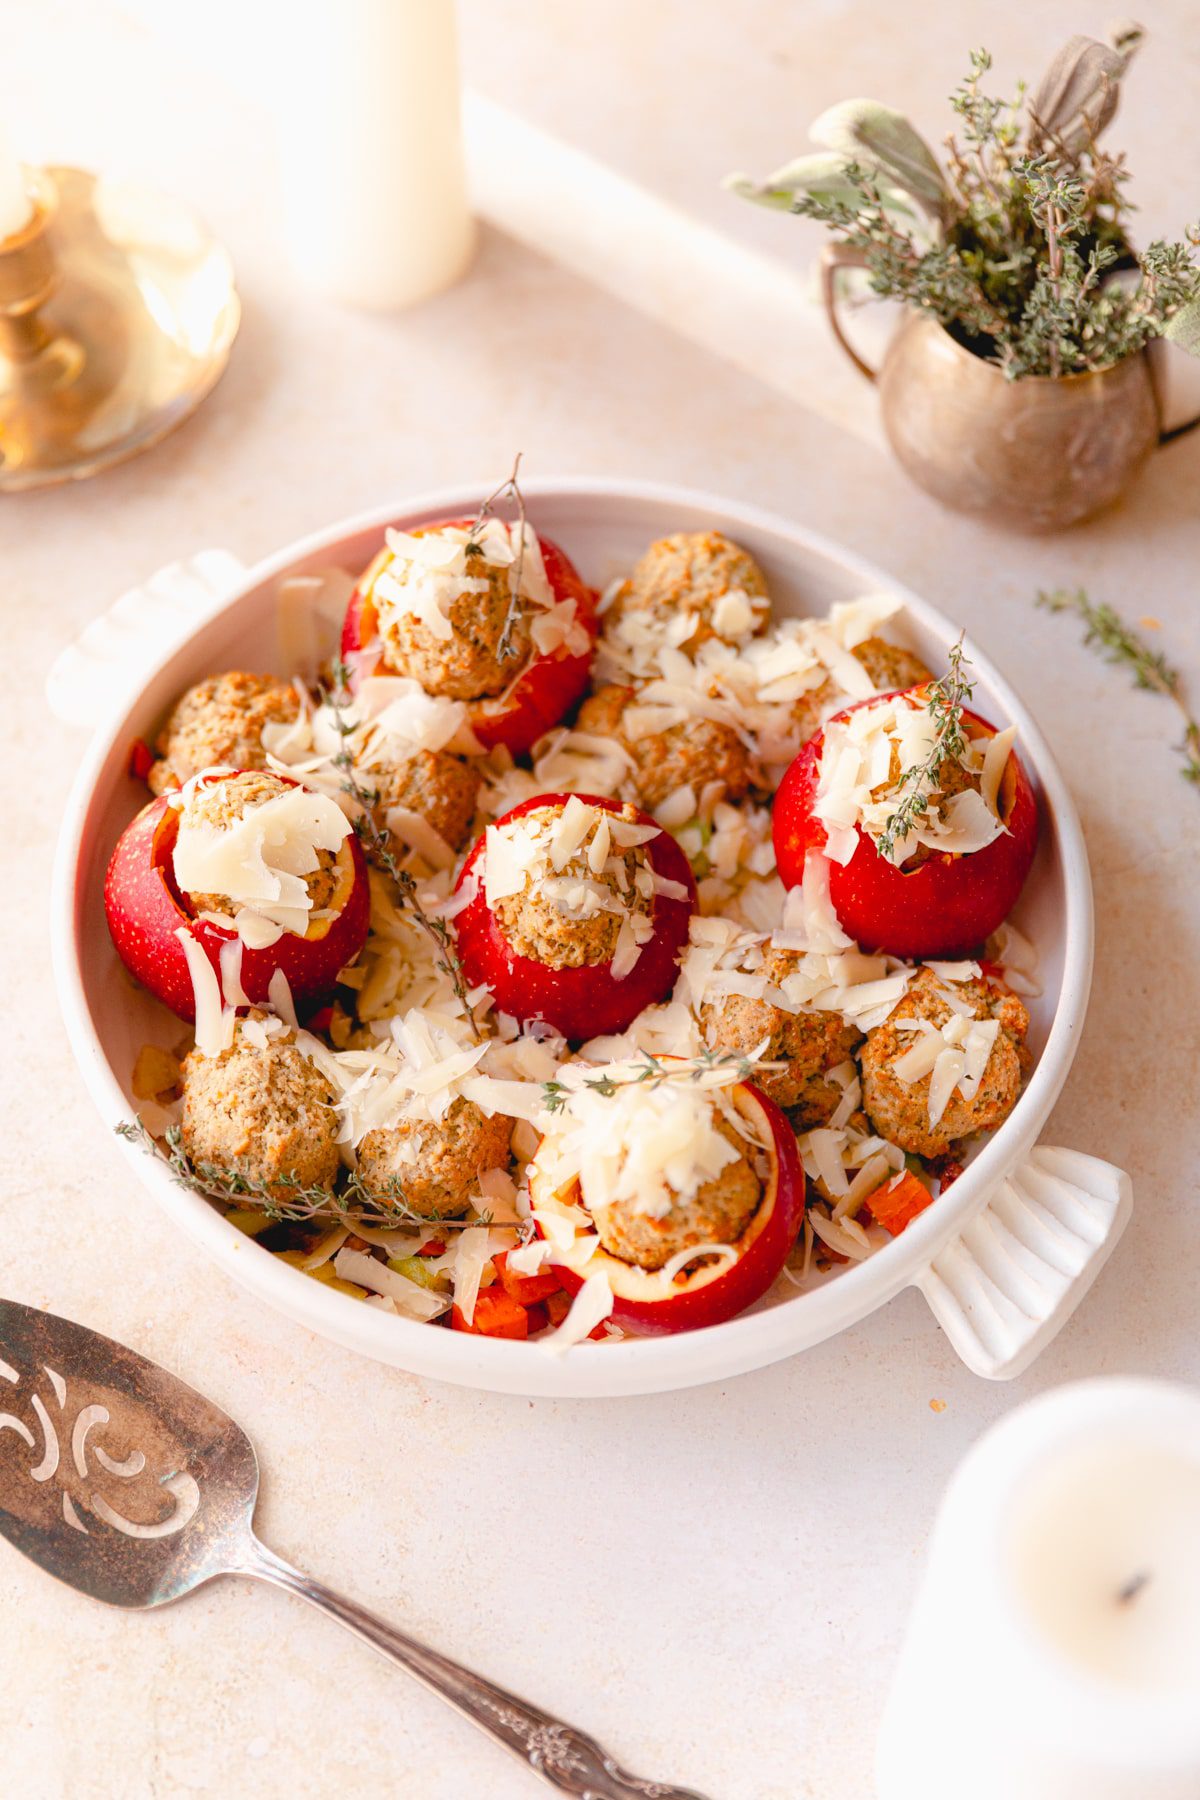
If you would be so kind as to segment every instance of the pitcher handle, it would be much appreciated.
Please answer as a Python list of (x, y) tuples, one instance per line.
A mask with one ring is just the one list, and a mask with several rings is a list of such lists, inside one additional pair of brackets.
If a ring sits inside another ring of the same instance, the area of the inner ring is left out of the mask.
[(822, 300), (832, 330), (838, 344), (857, 370), (871, 382), (876, 383), (878, 373), (860, 355), (844, 333), (838, 309), (837, 272), (844, 268), (863, 268), (867, 266), (866, 254), (857, 248), (834, 242), (827, 242), (822, 248), (819, 261)]

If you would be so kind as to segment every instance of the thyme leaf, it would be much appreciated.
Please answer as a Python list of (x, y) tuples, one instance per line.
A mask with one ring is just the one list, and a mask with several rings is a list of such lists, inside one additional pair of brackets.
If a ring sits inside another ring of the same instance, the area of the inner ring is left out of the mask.
[(606, 1071), (574, 1083), (551, 1079), (541, 1084), (546, 1110), (552, 1114), (562, 1111), (568, 1104), (573, 1093), (585, 1088), (606, 1098), (612, 1097), (622, 1088), (641, 1085), (656, 1088), (665, 1083), (699, 1082), (706, 1074), (718, 1069), (734, 1069), (738, 1080), (752, 1082), (757, 1072), (782, 1068), (780, 1063), (764, 1062), (737, 1052), (723, 1052), (705, 1048), (693, 1058), (663, 1060), (644, 1050), (628, 1073), (616, 1075)]
[(374, 810), (379, 800), (378, 790), (366, 786), (359, 777), (348, 742), (354, 728), (346, 714), (350, 674), (348, 665), (340, 659), (332, 665), (332, 685), (323, 690), (323, 698), (333, 720), (341, 745), (332, 760), (342, 776), (342, 790), (356, 803), (357, 813), (350, 823), (365, 851), (394, 884), (400, 905), (433, 946), (437, 965), (449, 981), (477, 1043), (484, 1039), (470, 999), (467, 981), (447, 923), (425, 911), (414, 876), (403, 867), (393, 851), (391, 830), (379, 823)]
[(906, 771), (898, 784), (898, 804), (886, 820), (877, 842), (879, 854), (890, 860), (898, 844), (905, 840), (927, 814), (933, 793), (937, 790), (939, 773), (944, 761), (961, 757), (966, 745), (961, 725), (963, 706), (973, 692), (973, 682), (965, 672), (967, 662), (960, 637), (949, 653), (947, 674), (927, 687), (927, 704), (936, 728), (933, 743), (924, 760)]
[(1191, 711), (1185, 695), (1180, 671), (1169, 664), (1163, 652), (1154, 650), (1109, 604), (1091, 601), (1085, 589), (1039, 591), (1035, 605), (1053, 613), (1071, 613), (1085, 623), (1084, 644), (1094, 646), (1108, 663), (1129, 669), (1136, 687), (1160, 694), (1173, 703), (1184, 721), (1183, 741), (1175, 747), (1182, 760), (1181, 774), (1186, 781), (1200, 786), (1200, 723)]
[[(1081, 36), (1069, 41), (1029, 98), (1022, 84), (1011, 101), (984, 91), (992, 60), (985, 49), (971, 52), (969, 73), (950, 98), (956, 126), (944, 139), (945, 162), (939, 163), (907, 119), (870, 100), (847, 101), (822, 118), (839, 118), (839, 134), (813, 133), (837, 148), (833, 155), (800, 157), (762, 183), (731, 177), (732, 188), (754, 202), (813, 218), (863, 254), (870, 290), (932, 315), (968, 350), (995, 363), (1011, 379), (1103, 369), (1141, 350), (1151, 338), (1174, 333), (1188, 348), (1200, 310), (1200, 229), (1188, 224), (1174, 243), (1157, 240), (1137, 251), (1127, 238), (1126, 160), (1096, 142), (1111, 121), (1140, 29), (1114, 29), (1107, 44)], [(897, 158), (896, 142), (920, 146), (921, 156)], [(1120, 267), (1135, 278), (1128, 284), (1106, 279)]]
[(436, 1213), (419, 1213), (407, 1204), (399, 1178), (392, 1177), (381, 1191), (366, 1188), (356, 1171), (346, 1171), (342, 1186), (335, 1191), (321, 1185), (303, 1183), (294, 1171), (267, 1183), (242, 1163), (227, 1166), (189, 1157), (183, 1147), (181, 1127), (169, 1125), (162, 1140), (153, 1137), (139, 1114), (133, 1121), (123, 1121), (114, 1128), (117, 1134), (165, 1163), (177, 1185), (227, 1204), (262, 1211), (271, 1221), (299, 1223), (320, 1220), (351, 1226), (364, 1224), (377, 1229), (412, 1225), (439, 1230), (491, 1224), (491, 1215), (446, 1220)]
[(470, 529), (465, 549), (466, 556), (483, 554), (480, 539), (486, 521), (495, 515), (495, 504), (510, 497), (518, 510), (519, 544), (516, 558), (509, 570), (509, 604), (496, 651), (498, 659), (503, 662), (519, 654), (514, 632), (521, 616), (520, 603), (526, 545), (526, 507), (518, 479), (522, 453), (517, 451), (510, 475), (483, 500)]

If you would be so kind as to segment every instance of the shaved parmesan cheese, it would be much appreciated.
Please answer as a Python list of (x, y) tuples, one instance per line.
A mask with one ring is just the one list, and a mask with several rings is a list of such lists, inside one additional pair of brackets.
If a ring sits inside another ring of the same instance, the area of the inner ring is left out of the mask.
[(224, 1003), (232, 1009), (251, 1003), (242, 985), (241, 974), (243, 950), (243, 940), (236, 936), (222, 943), (219, 953), (221, 991)]
[(714, 1242), (704, 1242), (692, 1247), (679, 1251), (664, 1263), (659, 1273), (664, 1281), (670, 1283), (686, 1268), (695, 1261), (717, 1257), (723, 1260), (735, 1261), (739, 1253), (733, 1244)]
[(343, 1248), (334, 1257), (334, 1269), (339, 1278), (391, 1299), (399, 1313), (407, 1317), (421, 1321), (427, 1321), (438, 1317), (449, 1309), (451, 1303), (449, 1297), (412, 1281), (388, 1267), (387, 1263), (363, 1252)]
[(551, 1356), (559, 1357), (571, 1348), (587, 1340), (593, 1330), (612, 1314), (614, 1302), (612, 1291), (602, 1273), (595, 1273), (585, 1279), (561, 1325), (553, 1332), (538, 1340), (539, 1348)]
[(277, 967), (272, 973), (268, 986), (268, 997), (274, 1012), (294, 1030), (299, 1030), (298, 1020), (294, 1002), (287, 976), (281, 967)]
[[(234, 918), (240, 934), (256, 948), (276, 940), (284, 930), (303, 936), (310, 923), (311, 902), (306, 879), (320, 867), (318, 851), (337, 852), (352, 828), (337, 802), (300, 785), (289, 785), (286, 790), (219, 826), (194, 820), (185, 801), (173, 853), (174, 876), (183, 892), (225, 895), (239, 909)], [(263, 922), (260, 928), (251, 923), (255, 917)]]
[(472, 1321), (483, 1272), (490, 1258), (489, 1245), (490, 1234), (486, 1227), (473, 1227), (458, 1232), (452, 1268), (453, 1302), (469, 1325)]
[(928, 1102), (928, 1114), (930, 1127), (935, 1128), (941, 1120), (949, 1101), (965, 1072), (965, 1057), (960, 1050), (953, 1048), (940, 1049), (934, 1062), (930, 1082)]
[(192, 984), (195, 1014), (195, 1039), (197, 1048), (205, 1057), (215, 1057), (232, 1046), (234, 1034), (236, 1015), (232, 1008), (223, 1008), (221, 993), (216, 974), (204, 950), (186, 927), (179, 927), (175, 934), (181, 943)]
[(987, 743), (980, 780), (980, 793), (984, 802), (993, 814), (999, 814), (998, 798), (1000, 787), (1016, 734), (1016, 728), (1011, 726), (991, 736)]

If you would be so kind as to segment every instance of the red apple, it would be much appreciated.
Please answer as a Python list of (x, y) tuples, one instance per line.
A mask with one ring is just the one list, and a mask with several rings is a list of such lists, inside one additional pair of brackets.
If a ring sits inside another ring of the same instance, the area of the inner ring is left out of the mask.
[[(105, 912), (110, 933), (121, 960), (136, 979), (179, 1017), (193, 1023), (195, 1016), (193, 986), (179, 930), (185, 930), (200, 945), (221, 981), (220, 951), (238, 935), (232, 928), (197, 919), (177, 887), (172, 860), (181, 814), (165, 794), (144, 807), (121, 836), (110, 861), (105, 882)], [(363, 948), (369, 924), (370, 899), (366, 862), (356, 836), (349, 834), (336, 854), (339, 883), (333, 901), (337, 916), (313, 921), (304, 937), (287, 931), (273, 944), (260, 950), (242, 946), (241, 984), (251, 1004), (269, 1004), (268, 985), (277, 968), (284, 971), (299, 1013), (312, 1012), (331, 995), (339, 970)]]
[[(557, 600), (573, 599), (589, 641), (586, 652), (572, 656), (563, 649), (544, 655), (533, 655), (504, 694), (470, 703), (470, 726), (485, 751), (502, 745), (516, 757), (527, 752), (541, 735), (556, 726), (587, 689), (593, 643), (598, 631), (594, 592), (584, 583), (563, 551), (552, 541), (538, 535), (548, 582)], [(377, 554), (358, 582), (348, 604), (341, 639), (341, 656), (351, 664), (377, 644), (377, 613), (372, 597), (375, 581), (393, 559), (386, 547)], [(471, 519), (439, 521), (417, 528), (421, 533), (472, 525)], [(385, 662), (379, 672), (389, 672)]]
[[(983, 849), (967, 855), (935, 854), (911, 870), (896, 867), (880, 855), (868, 834), (857, 828), (857, 846), (848, 863), (829, 862), (830, 899), (839, 922), (863, 949), (913, 960), (962, 957), (977, 949), (1010, 913), (1018, 898), (1037, 848), (1038, 806), (1025, 769), (1014, 749), (1009, 756), (1000, 787), (998, 812), (1007, 830)], [(802, 883), (806, 854), (825, 848), (825, 827), (815, 813), (824, 730), (812, 737), (786, 772), (776, 795), (773, 810), (773, 835), (779, 874), (788, 888)], [(996, 727), (966, 710), (962, 716), (975, 735), (995, 735)], [(875, 696), (835, 715), (837, 719), (893, 696)], [(919, 697), (921, 688), (906, 691)]]
[[(687, 858), (674, 838), (644, 813), (636, 812), (636, 822), (658, 832), (641, 847), (653, 871), (687, 888), (686, 900), (655, 894), (650, 910), (655, 934), (642, 948), (636, 964), (624, 978), (615, 978), (608, 963), (556, 969), (513, 951), (486, 899), (483, 863), (487, 833), (478, 839), (464, 864), (457, 886), (476, 885), (477, 892), (455, 921), (459, 956), (469, 983), (486, 985), (499, 1009), (522, 1021), (543, 1019), (572, 1041), (625, 1030), (644, 1008), (665, 998), (675, 983), (679, 953), (688, 941), (689, 922), (696, 903), (695, 885)], [(556, 793), (530, 798), (495, 821), (498, 828), (535, 809), (564, 806), (571, 795)], [(623, 811), (620, 801), (584, 794), (578, 796), (586, 805), (619, 815)]]
[[(708, 1262), (669, 1281), (660, 1270), (645, 1270), (599, 1248), (581, 1272), (556, 1264), (553, 1271), (570, 1294), (578, 1293), (586, 1276), (603, 1273), (614, 1295), (612, 1321), (640, 1335), (659, 1335), (719, 1324), (745, 1310), (770, 1289), (784, 1265), (804, 1221), (805, 1181), (792, 1130), (780, 1109), (754, 1086), (740, 1083), (728, 1091), (741, 1112), (757, 1126), (759, 1136), (769, 1144), (769, 1172), (761, 1202), (736, 1243), (737, 1257)], [(578, 1192), (553, 1194), (551, 1177), (536, 1154), (529, 1167), (530, 1198), (536, 1222), (539, 1199), (579, 1200)]]

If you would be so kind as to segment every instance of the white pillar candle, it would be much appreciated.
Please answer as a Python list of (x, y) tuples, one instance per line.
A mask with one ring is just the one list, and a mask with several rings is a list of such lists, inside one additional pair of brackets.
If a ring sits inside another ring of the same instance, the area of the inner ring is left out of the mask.
[(1117, 1378), (1079, 1383), (1048, 1394), (1009, 1415), (974, 1447), (951, 1482), (934, 1529), (926, 1572), (883, 1721), (877, 1760), (878, 1800), (1183, 1800), (1200, 1795), (1200, 1394), (1165, 1383)]
[(6, 133), (0, 125), (0, 242), (22, 230), (32, 216), (33, 206), (28, 193), (24, 168), (12, 150)]
[(475, 240), (467, 199), (461, 137), (457, 45), (453, 0), (303, 0), (286, 17), (271, 85), (276, 96), (287, 233), (293, 264), (304, 283), (333, 299), (368, 308), (391, 309), (414, 303), (451, 284), (466, 270)]

